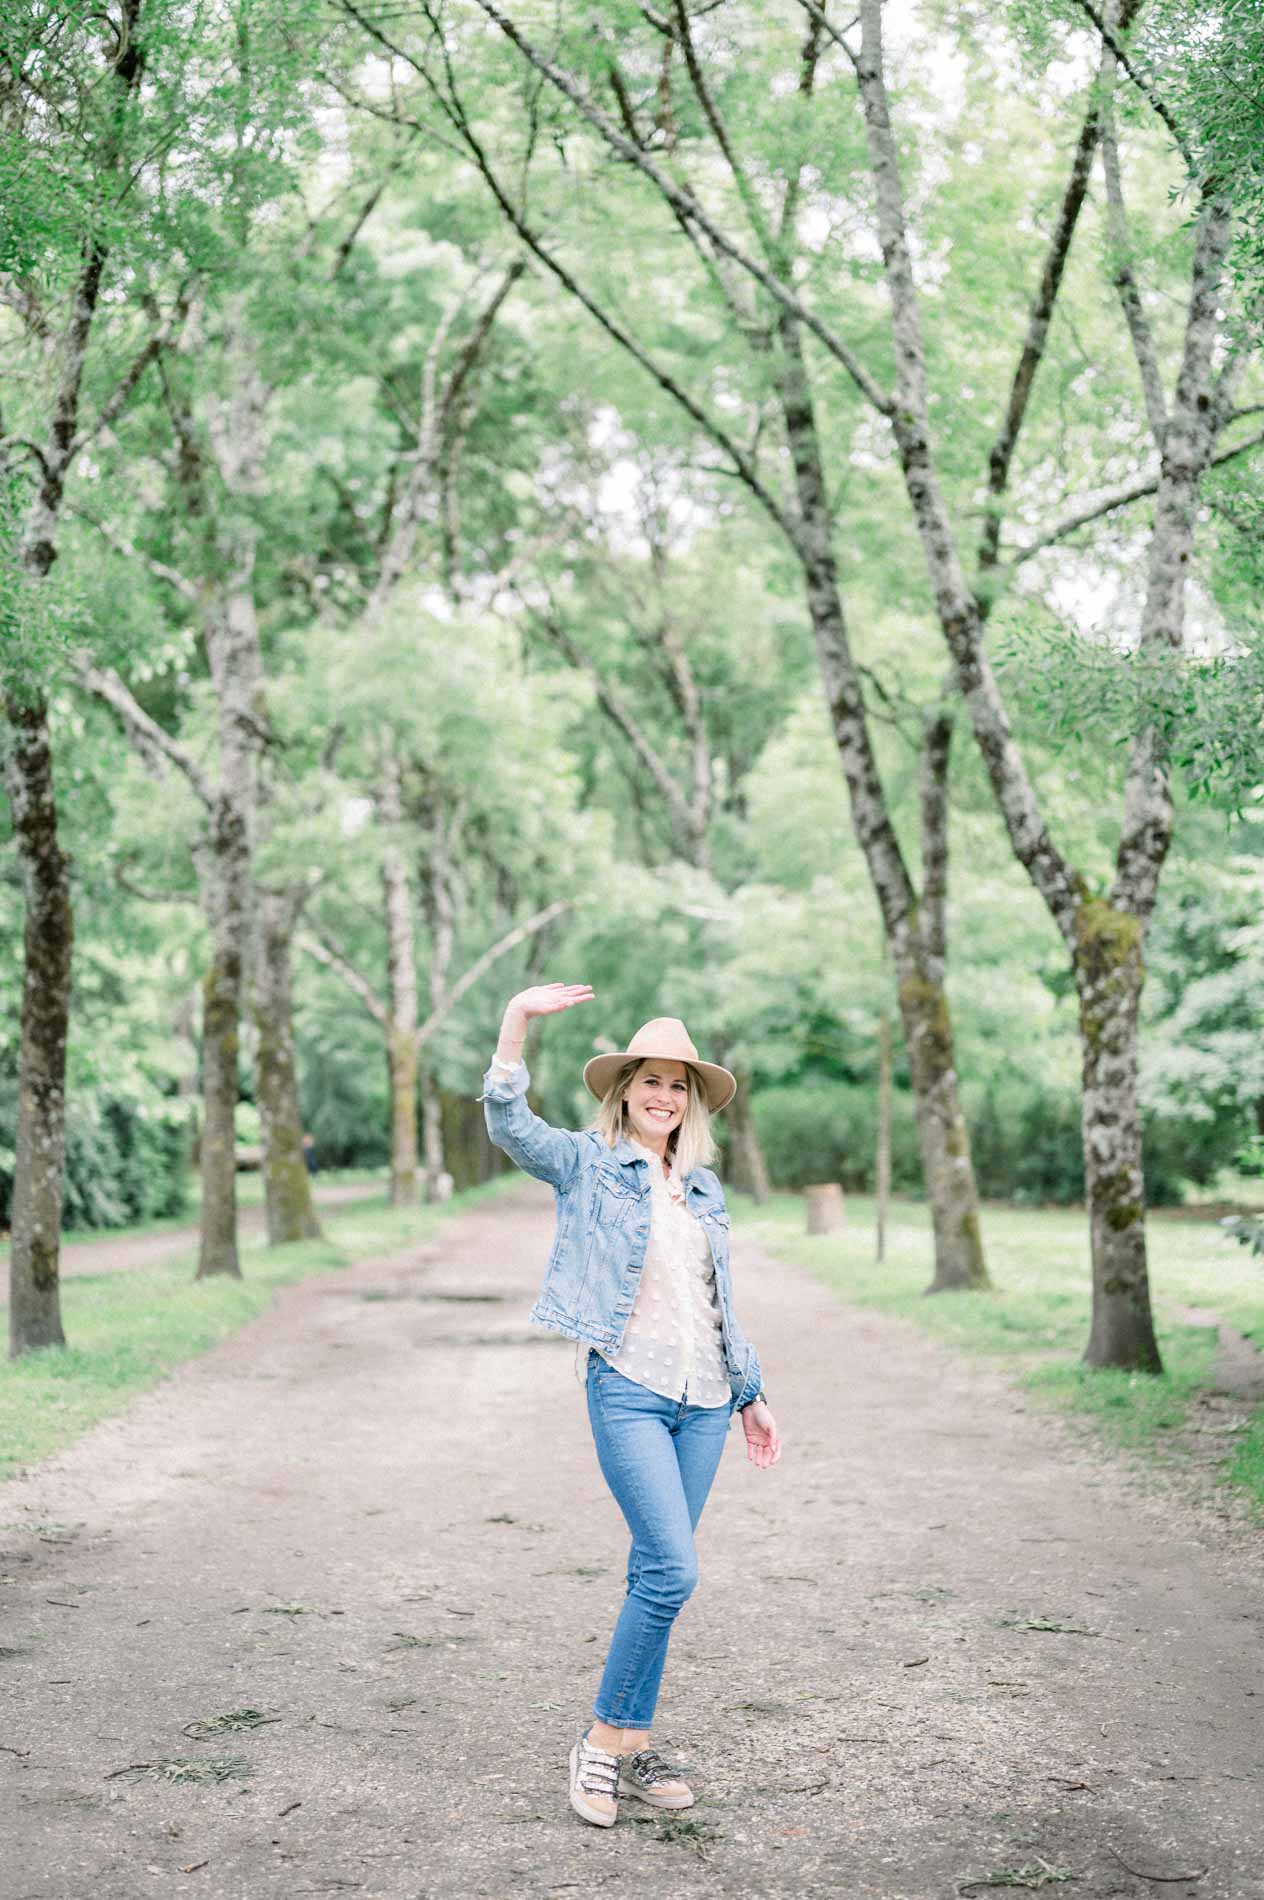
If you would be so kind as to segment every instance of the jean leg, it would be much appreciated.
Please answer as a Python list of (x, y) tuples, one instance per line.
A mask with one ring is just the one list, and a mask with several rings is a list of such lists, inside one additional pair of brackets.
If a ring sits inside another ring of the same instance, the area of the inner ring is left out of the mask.
[[(727, 1438), (730, 1416), (729, 1407), (702, 1408), (689, 1406), (673, 1428), (673, 1441), (692, 1530), (696, 1530), (719, 1464)], [(629, 1551), (626, 1578), (628, 1593), (634, 1588), (641, 1565), (641, 1554), (634, 1535)]]
[(595, 1718), (612, 1726), (647, 1729), (652, 1721), (674, 1619), (697, 1583), (697, 1565), (692, 1536), (722, 1453), (728, 1421), (726, 1409), (681, 1408), (607, 1368), (589, 1368), (589, 1409), (600, 1466), (632, 1533), (628, 1591), (618, 1619), (594, 1707)]
[(727, 1406), (705, 1408), (688, 1406), (682, 1416), (674, 1435), (676, 1454), (692, 1528), (696, 1529), (709, 1494), (727, 1440), (730, 1412)]
[(589, 1382), (589, 1406), (600, 1467), (630, 1528), (638, 1552), (639, 1568), (633, 1588), (626, 1596), (617, 1621), (593, 1710), (596, 1719), (615, 1727), (648, 1728), (652, 1721), (672, 1624), (696, 1584), (697, 1570), (688, 1508), (669, 1425), (675, 1404), (608, 1370)]

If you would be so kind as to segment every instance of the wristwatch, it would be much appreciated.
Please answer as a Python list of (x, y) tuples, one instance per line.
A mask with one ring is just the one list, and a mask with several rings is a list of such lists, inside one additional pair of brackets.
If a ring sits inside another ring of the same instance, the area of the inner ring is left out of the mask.
[(767, 1402), (766, 1394), (762, 1387), (755, 1396), (744, 1405), (738, 1408), (739, 1412), (744, 1411), (750, 1405), (760, 1402)]

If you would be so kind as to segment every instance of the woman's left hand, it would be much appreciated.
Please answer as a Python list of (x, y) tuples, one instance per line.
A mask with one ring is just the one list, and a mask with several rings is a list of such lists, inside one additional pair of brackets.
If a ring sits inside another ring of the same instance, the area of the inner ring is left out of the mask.
[(740, 1417), (747, 1443), (747, 1456), (758, 1468), (766, 1468), (776, 1463), (781, 1455), (780, 1435), (774, 1418), (766, 1402), (759, 1400), (743, 1408)]

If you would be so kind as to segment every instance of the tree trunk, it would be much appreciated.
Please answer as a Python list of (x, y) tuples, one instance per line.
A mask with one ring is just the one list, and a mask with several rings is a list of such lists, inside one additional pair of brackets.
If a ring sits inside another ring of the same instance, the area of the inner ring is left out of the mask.
[(198, 1279), (220, 1274), (241, 1277), (237, 1238), (235, 1111), (238, 1098), (238, 1051), (245, 926), (245, 841), (240, 815), (221, 794), (212, 823), (212, 841), (204, 891), (212, 929), (212, 956), (203, 987), (202, 1062), (203, 1120), (201, 1144), (201, 1201)]
[[(741, 1191), (750, 1193), (758, 1205), (766, 1203), (771, 1193), (770, 1179), (752, 1110), (750, 1076), (744, 1071), (734, 1071), (737, 1082), (737, 1091), (726, 1114), (729, 1122), (729, 1162), (733, 1185)], [(718, 1054), (717, 1059), (726, 1067), (727, 1062), (724, 1054)]]
[(5, 705), (10, 728), (6, 757), (6, 780), (22, 874), (25, 910), (23, 999), (10, 1268), (9, 1351), (14, 1358), (32, 1349), (65, 1344), (59, 1300), (59, 1245), (64, 1171), (65, 1061), (71, 991), (73, 930), (67, 860), (58, 841), (52, 755), (45, 702), (8, 699)]
[(256, 1095), (262, 1119), (267, 1235), (270, 1246), (321, 1236), (313, 1200), (311, 1182), (304, 1160), (294, 1050), (291, 960), (291, 941), (299, 907), (290, 892), (257, 891), (257, 927), (254, 972), (254, 1016), (258, 1034)]
[(892, 1041), (890, 1016), (884, 1008), (879, 1020), (879, 1036), (878, 1114), (875, 1167), (876, 1181), (876, 1258), (880, 1264), (884, 1260), (891, 1185), (892, 1080)]
[[(928, 924), (924, 924), (891, 820), (870, 739), (860, 679), (851, 653), (832, 544), (832, 525), (812, 399), (797, 328), (788, 318), (779, 325), (783, 362), (779, 382), (783, 420), (794, 466), (800, 513), (796, 550), (800, 559), (835, 743), (849, 791), (853, 826), (866, 861), (893, 960), (915, 1096), (925, 1187), (932, 1211), (935, 1257), (931, 1291), (988, 1286), (968, 1133), (959, 1098), (952, 1027), (943, 978), (943, 957), (934, 916), (942, 913), (942, 889), (927, 893)], [(936, 760), (941, 834), (946, 790), (947, 743), (940, 732)], [(923, 832), (927, 827), (927, 796), (934, 812), (935, 788), (923, 782)], [(934, 874), (943, 883), (946, 859), (940, 858)]]
[(446, 1198), (444, 1177), (449, 1176), (446, 1163), (440, 1091), (429, 1064), (421, 1067), (420, 1083), (423, 1147), (425, 1161), (423, 1199), (432, 1204)]
[[(1055, 845), (1018, 749), (983, 641), (984, 607), (966, 584), (931, 452), (926, 370), (896, 145), (884, 83), (881, 0), (861, 0), (862, 49), (857, 64), (892, 320), (898, 391), (890, 419), (938, 615), (983, 759), (1016, 856), (1042, 895), (1069, 949), (1080, 997), (1085, 1098), (1082, 1110), (1093, 1251), (1094, 1309), (1088, 1363), (1158, 1371), (1162, 1367), (1150, 1315), (1136, 1090), (1136, 1038), (1143, 941), (1171, 836), (1171, 801), (1162, 743), (1155, 729), (1141, 731), (1131, 749), (1114, 888), (1109, 901), (1094, 898)], [(1199, 486), (1225, 415), (1214, 365), (1224, 317), (1219, 292), (1232, 227), (1223, 178), (1203, 181), (1181, 365), (1170, 419), (1159, 437), (1160, 462), (1141, 631), (1141, 651), (1182, 649), (1185, 595)], [(1028, 337), (1004, 430), (992, 453), (990, 521), (984, 544), (985, 568), (995, 564), (1001, 495), (1087, 180), (1086, 164), (1100, 127), (1095, 105), (1085, 126)]]
[(1157, 1373), (1162, 1369), (1153, 1323), (1147, 1268), (1141, 1126), (1137, 1095), (1137, 1018), (1144, 976), (1141, 927), (1135, 918), (1101, 900), (1087, 900), (1080, 910), (1080, 947), (1074, 964), (1079, 997), (1083, 1079), (1082, 1122), (1087, 1201), (1091, 1227), (1094, 1298), (1090, 1336), (1083, 1360), (1089, 1365)]
[(897, 957), (900, 1009), (913, 1086), (923, 1173), (931, 1210), (935, 1242), (935, 1270), (928, 1293), (956, 1289), (984, 1289), (990, 1285), (982, 1252), (977, 1197), (966, 1126), (960, 1104), (951, 1023), (943, 981), (909, 958)]
[(392, 1206), (413, 1206), (418, 1199), (417, 1089), (419, 1067), (415, 1035), (391, 1028), (386, 1036), (391, 1100), (391, 1134), (392, 1138), (390, 1200)]
[[(391, 1090), (391, 1174), (390, 1199), (393, 1206), (415, 1205), (418, 1198), (417, 1090), (418, 1073), (418, 1007), (414, 936), (413, 898), (403, 853), (396, 839), (389, 839), (383, 854), (382, 877), (388, 944), (389, 1017), (386, 1037)], [(378, 804), (380, 815), (387, 826), (399, 826), (402, 815), (398, 762), (389, 751), (383, 765)]]

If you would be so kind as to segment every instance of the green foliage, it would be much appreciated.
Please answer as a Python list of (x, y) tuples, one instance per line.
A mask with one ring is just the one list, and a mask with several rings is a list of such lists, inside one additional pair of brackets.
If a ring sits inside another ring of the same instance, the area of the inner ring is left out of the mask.
[[(773, 1183), (782, 1188), (801, 1187), (816, 1183), (839, 1182), (848, 1191), (872, 1189), (874, 1177), (875, 1127), (874, 1098), (872, 1090), (830, 1080), (804, 1080), (755, 1092), (752, 1104), (757, 1129)], [(912, 1099), (902, 1090), (893, 1103), (892, 1150), (892, 1180), (897, 1192), (917, 1192), (922, 1178)]]
[(1220, 1225), (1227, 1235), (1246, 1247), (1252, 1256), (1264, 1257), (1264, 1216), (1230, 1216), (1221, 1220)]
[(1168, 651), (1122, 650), (1106, 642), (1090, 643), (1065, 626), (1027, 623), (1011, 617), (996, 652), (1000, 672), (1064, 748), (1076, 743), (1124, 748), (1143, 732), (1152, 731), (1193, 795), (1228, 799), (1237, 810), (1264, 784), (1264, 641), (1259, 636), (1229, 652), (1203, 657)]
[[(143, 1101), (79, 1087), (71, 1092), (67, 1104), (63, 1223), (67, 1229), (109, 1229), (181, 1214), (189, 1202), (189, 1111), (187, 1106), (147, 1099)], [(0, 1228), (8, 1228), (11, 1214), (17, 1111), (16, 1090), (11, 1079), (0, 1087)]]

